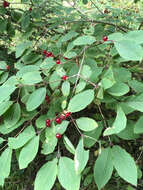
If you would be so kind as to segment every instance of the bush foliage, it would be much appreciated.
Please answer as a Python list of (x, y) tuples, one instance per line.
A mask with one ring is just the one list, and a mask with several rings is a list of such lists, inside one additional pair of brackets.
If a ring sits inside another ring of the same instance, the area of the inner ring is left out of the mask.
[[(18, 183), (18, 189), (24, 189), (26, 181), (30, 188), (36, 190), (64, 189), (69, 190), (97, 189), (101, 190), (122, 189), (129, 190), (142, 189), (143, 185), (142, 179), (142, 156), (143, 110), (143, 85), (142, 81), (143, 49), (143, 32), (142, 28), (143, 20), (140, 10), (136, 4), (134, 9), (114, 8), (103, 1), (81, 0), (73, 1), (51, 0), (22, 0), (20, 1), (1, 1), (0, 10), (0, 33), (1, 37), (0, 46), (0, 149), (0, 186), (4, 189), (16, 189)], [(135, 1), (139, 5), (143, 4), (139, 1)], [(20, 181), (15, 182), (20, 175)]]

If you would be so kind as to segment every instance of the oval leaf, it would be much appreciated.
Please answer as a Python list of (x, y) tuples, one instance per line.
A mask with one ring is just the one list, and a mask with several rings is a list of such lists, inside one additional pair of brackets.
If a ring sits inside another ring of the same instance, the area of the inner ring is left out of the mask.
[(118, 146), (114, 146), (112, 150), (113, 160), (113, 162), (114, 166), (118, 173), (121, 178), (122, 178), (133, 185), (137, 186), (137, 168), (134, 160), (133, 159), (125, 150)]
[(74, 161), (69, 158), (65, 157), (61, 157), (59, 161), (58, 172), (58, 178), (60, 183), (65, 189), (72, 190), (79, 190), (80, 186), (80, 180), (81, 176), (76, 174), (74, 167)]
[(54, 159), (54, 160), (47, 163), (42, 166), (38, 172), (36, 176), (34, 188), (34, 190), (51, 190), (53, 186), (56, 179), (57, 171), (57, 159)]
[(30, 162), (34, 159), (38, 151), (39, 145), (39, 136), (36, 136), (34, 137), (24, 146), (20, 152), (19, 159), (18, 158), (19, 164), (19, 168), (22, 169), (26, 168)]
[(113, 170), (113, 164), (111, 152), (111, 148), (106, 148), (108, 149), (104, 149), (99, 156), (95, 163), (94, 168), (94, 179), (97, 185), (99, 190), (104, 187), (107, 182), (108, 182), (111, 177)]
[(88, 161), (89, 157), (89, 150), (87, 151), (84, 150), (83, 141), (83, 140), (82, 138), (79, 142), (79, 143), (75, 151), (75, 155), (74, 159), (75, 169), (76, 173), (79, 174), (82, 172), (86, 165)]
[(96, 129), (98, 125), (95, 120), (92, 119), (87, 117), (82, 117), (76, 120), (77, 125), (81, 130), (86, 131), (90, 131), (95, 129), (95, 127)]
[(83, 110), (85, 108), (93, 101), (94, 97), (94, 90), (87, 90), (85, 91), (80, 93), (74, 96), (69, 103), (68, 110), (68, 111), (73, 113), (76, 112)]
[(41, 105), (45, 98), (46, 94), (46, 88), (40, 88), (36, 90), (30, 95), (26, 104), (27, 111), (33, 111), (34, 110)]

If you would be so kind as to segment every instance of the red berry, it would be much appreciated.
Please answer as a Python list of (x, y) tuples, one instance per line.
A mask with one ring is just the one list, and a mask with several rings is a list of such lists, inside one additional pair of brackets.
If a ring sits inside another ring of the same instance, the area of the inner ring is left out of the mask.
[(57, 59), (56, 64), (61, 64), (60, 60), (58, 60)]
[(8, 66), (7, 64), (6, 69), (9, 70), (10, 68), (9, 64)]
[(4, 8), (9, 7), (10, 3), (6, 1), (5, 2), (4, 0), (3, 5)]
[(67, 80), (68, 77), (65, 75), (63, 76), (62, 77), (63, 80)]
[(49, 127), (50, 127), (51, 123), (51, 122), (48, 118), (46, 121), (46, 126)]
[(32, 11), (32, 7), (31, 8), (30, 6), (29, 11)]
[(65, 60), (70, 60), (66, 57), (64, 57)]
[(106, 36), (104, 36), (103, 39), (104, 43), (106, 41), (108, 41), (108, 37)]
[(47, 53), (47, 51), (45, 50), (43, 50), (43, 54), (46, 55)]
[(46, 102), (50, 103), (48, 102), (50, 102), (50, 98), (47, 94), (45, 98)]
[(62, 135), (59, 133), (57, 133), (56, 136), (57, 139), (61, 139)]
[(61, 124), (61, 119), (59, 118), (57, 118), (56, 121), (57, 124)]
[(66, 119), (65, 115), (61, 114), (63, 115), (60, 115), (60, 119), (65, 120)]
[(47, 54), (46, 52), (46, 57), (53, 57), (53, 56), (52, 52), (48, 52)]
[(65, 115), (66, 118), (70, 116), (71, 114), (71, 112), (67, 112)]

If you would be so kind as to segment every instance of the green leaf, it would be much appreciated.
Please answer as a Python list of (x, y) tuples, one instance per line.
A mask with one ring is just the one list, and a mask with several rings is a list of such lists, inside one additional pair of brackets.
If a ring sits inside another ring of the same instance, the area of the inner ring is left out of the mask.
[(125, 34), (124, 37), (125, 39), (135, 41), (135, 43), (140, 44), (142, 44), (143, 42), (143, 31), (141, 30), (134, 30), (136, 31), (131, 31)]
[(35, 131), (33, 127), (34, 126), (28, 126), (26, 129), (15, 138), (11, 137), (8, 138), (8, 143), (9, 147), (13, 149), (17, 149), (21, 147), (26, 144), (29, 140), (35, 136)]
[(34, 137), (22, 148), (22, 150), (20, 152), (18, 162), (19, 160), (19, 168), (22, 169), (26, 168), (30, 162), (34, 159), (38, 151), (39, 145), (39, 135)]
[(122, 139), (127, 140), (134, 140), (140, 137), (139, 136), (139, 135), (134, 133), (135, 124), (136, 123), (130, 120), (128, 120), (126, 128), (116, 135)]
[(4, 118), (4, 124), (5, 124), (7, 128), (9, 128), (15, 125), (19, 120), (21, 116), (21, 111), (19, 103), (16, 103), (12, 105), (9, 110), (5, 113)]
[(138, 121), (137, 121), (135, 125), (134, 132), (137, 134), (143, 133), (143, 116), (141, 116)]
[(113, 164), (111, 148), (108, 148), (104, 149), (98, 157), (95, 163), (94, 168), (94, 179), (98, 187), (98, 190), (102, 190), (100, 189), (103, 188), (109, 180), (111, 178), (113, 170)]
[(1, 103), (0, 106), (0, 116), (4, 114), (10, 107), (13, 103), (12, 101), (5, 101)]
[(141, 61), (143, 57), (143, 48), (133, 40), (120, 40), (122, 41), (114, 42), (114, 43), (117, 50), (121, 57), (122, 57), (127, 60), (137, 61)]
[(62, 121), (62, 123), (55, 126), (55, 134), (58, 133), (63, 134), (66, 130), (69, 123), (69, 121)]
[(75, 154), (75, 149), (73, 145), (70, 140), (69, 140), (67, 136), (64, 135), (64, 142), (65, 146), (67, 149), (67, 150), (73, 154)]
[(129, 92), (129, 88), (127, 84), (126, 86), (126, 84), (121, 82), (116, 82), (118, 83), (115, 83), (112, 87), (107, 90), (108, 93), (114, 96), (122, 96), (128, 93)]
[[(0, 157), (0, 176), (1, 174), (0, 180), (1, 178), (4, 182), (4, 179), (8, 177), (10, 173), (11, 166), (12, 152), (12, 148), (11, 150), (8, 146), (8, 148), (4, 150)], [(1, 185), (1, 181), (0, 183)]]
[(35, 71), (31, 71), (33, 72), (28, 72), (24, 74), (23, 75), (21, 79), (21, 83), (25, 85), (31, 85), (41, 82), (42, 80), (40, 73), (41, 72)]
[(93, 101), (94, 97), (94, 90), (85, 90), (85, 91), (78, 94), (73, 97), (70, 101), (68, 107), (68, 111), (74, 113), (74, 112), (78, 112), (84, 109), (85, 108)]
[(84, 140), (84, 146), (88, 148), (92, 147), (98, 140), (102, 132), (103, 128), (103, 127), (102, 123), (98, 122), (98, 127), (95, 129), (91, 131), (84, 132), (85, 137)]
[(16, 58), (20, 57), (24, 52), (24, 51), (32, 46), (32, 42), (30, 41), (26, 41), (28, 42), (23, 42), (17, 45), (16, 48)]
[(73, 41), (74, 45), (90, 45), (94, 43), (96, 41), (95, 37), (86, 35), (84, 35), (77, 38), (77, 39)]
[(127, 121), (127, 119), (121, 107), (119, 105), (117, 108), (117, 115), (115, 120), (112, 126), (112, 127), (107, 128), (104, 132), (104, 136), (115, 134), (119, 133), (120, 132), (125, 129)]
[(50, 72), (48, 71), (54, 67), (55, 64), (56, 66), (56, 63), (53, 59), (52, 57), (48, 57), (42, 62), (43, 63), (39, 66), (43, 69), (49, 70), (47, 71)]
[(85, 81), (81, 81), (77, 84), (75, 93), (79, 93), (80, 92), (86, 87), (86, 82)]
[(128, 82), (129, 85), (134, 91), (138, 93), (142, 93), (143, 91), (143, 83), (136, 80), (132, 80)]
[(114, 166), (118, 173), (120, 177), (124, 179), (126, 181), (136, 186), (137, 184), (137, 168), (135, 162), (131, 156), (130, 155), (130, 154), (125, 151), (125, 150), (118, 146), (114, 146), (112, 149), (113, 163)]
[(61, 78), (57, 73), (55, 70), (50, 77), (49, 80), (49, 84), (52, 90), (54, 90), (59, 86), (61, 82)]
[(46, 155), (52, 153), (54, 150), (57, 144), (57, 141), (55, 127), (53, 123), (51, 127), (46, 129), (46, 133), (45, 135), (46, 139), (43, 143), (42, 145), (42, 149), (41, 153)]
[(134, 96), (126, 102), (126, 105), (134, 109), (135, 110), (139, 110), (137, 111), (143, 112), (143, 93), (137, 96)]
[(61, 88), (63, 95), (63, 96), (67, 97), (69, 95), (70, 91), (70, 83), (67, 81), (66, 81), (62, 83), (62, 87)]
[(111, 88), (115, 83), (114, 73), (113, 72), (112, 67), (110, 67), (106, 72), (103, 77), (101, 81), (102, 87), (105, 89)]
[(36, 127), (39, 128), (43, 128), (47, 125), (45, 125), (46, 123), (45, 122), (47, 118), (47, 115), (39, 115), (41, 116), (37, 119), (36, 120)]
[(15, 91), (16, 87), (14, 86), (7, 85), (3, 85), (1, 86), (0, 87), (0, 93), (1, 91), (0, 99), (0, 103), (5, 100)]
[(0, 143), (1, 145), (4, 141), (4, 139), (0, 137)]
[(66, 42), (66, 41), (70, 40), (78, 35), (78, 33), (74, 31), (70, 31), (62, 37), (62, 42)]
[(50, 161), (43, 165), (38, 172), (36, 176), (35, 182), (34, 185), (34, 190), (51, 190), (55, 182), (57, 174), (57, 159), (52, 160), (54, 161)]
[(89, 150), (85, 151), (84, 149), (83, 140), (82, 138), (79, 142), (75, 151), (75, 155), (74, 159), (75, 169), (76, 173), (79, 174), (83, 171), (88, 161), (89, 157)]
[(33, 111), (34, 110), (41, 105), (45, 98), (46, 94), (46, 88), (40, 88), (36, 90), (29, 96), (27, 103), (26, 101), (26, 105), (27, 111)]
[(85, 79), (89, 79), (92, 73), (92, 71), (90, 67), (91, 66), (85, 65), (84, 64), (81, 72), (81, 74)]
[(70, 190), (79, 190), (80, 186), (80, 180), (81, 176), (76, 174), (74, 166), (74, 161), (69, 158), (65, 157), (60, 157), (58, 169), (58, 178), (60, 183), (63, 187), (64, 188)]
[(73, 51), (69, 52), (67, 52), (64, 54), (64, 58), (65, 57), (70, 59), (77, 56), (77, 54)]
[(78, 119), (76, 119), (77, 126), (82, 130), (85, 131), (90, 131), (95, 129), (99, 126), (98, 125), (95, 120), (92, 119), (87, 117), (81, 117)]

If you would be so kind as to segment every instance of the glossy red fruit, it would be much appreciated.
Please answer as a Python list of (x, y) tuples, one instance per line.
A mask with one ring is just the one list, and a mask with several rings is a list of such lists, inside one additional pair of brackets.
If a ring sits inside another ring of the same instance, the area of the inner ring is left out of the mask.
[(8, 66), (7, 64), (6, 69), (9, 70), (10, 68), (9, 64)]
[(62, 135), (59, 133), (57, 133), (56, 136), (57, 139), (61, 139)]
[(71, 112), (67, 112), (65, 115), (66, 118), (70, 116), (71, 114)]
[(32, 11), (32, 7), (31, 8), (30, 6), (29, 11)]
[(46, 126), (49, 127), (50, 127), (51, 123), (51, 122), (48, 118), (46, 121)]
[(51, 53), (53, 52), (48, 52), (47, 54), (46, 52), (46, 57), (52, 57), (55, 56)]
[(68, 77), (65, 75), (63, 77), (62, 75), (62, 80), (67, 80)]
[(46, 102), (50, 103), (48, 102), (50, 102), (50, 98), (47, 94), (45, 98)]
[(5, 2), (4, 0), (3, 5), (4, 8), (9, 7), (10, 3), (6, 1)]
[(56, 122), (57, 124), (61, 124), (61, 118), (56, 118)]
[(43, 54), (46, 55), (47, 53), (47, 51), (45, 50), (43, 50)]
[(60, 60), (58, 60), (57, 59), (56, 64), (61, 64)]
[(104, 36), (103, 39), (104, 43), (106, 41), (108, 41), (108, 37), (106, 36)]
[(69, 60), (69, 58), (65, 57), (64, 58), (65, 60)]
[(61, 114), (60, 117), (61, 120), (65, 120), (66, 119), (65, 115)]

